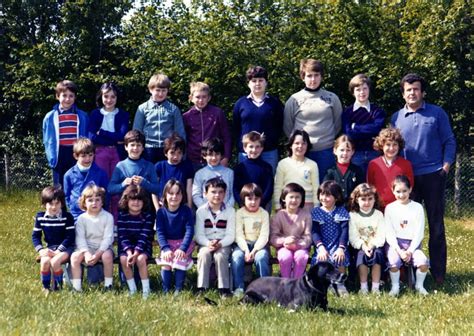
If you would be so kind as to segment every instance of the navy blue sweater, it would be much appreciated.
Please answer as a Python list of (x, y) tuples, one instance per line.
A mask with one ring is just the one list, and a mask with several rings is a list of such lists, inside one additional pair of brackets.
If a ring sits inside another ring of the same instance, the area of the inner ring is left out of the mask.
[(183, 251), (186, 252), (190, 245), (194, 235), (194, 221), (191, 209), (185, 205), (181, 205), (176, 212), (172, 212), (164, 207), (160, 208), (157, 213), (156, 220), (157, 239), (162, 251), (166, 251), (170, 250), (170, 245), (168, 244), (168, 240), (183, 240), (179, 248)]
[(39, 212), (36, 214), (34, 227), (32, 235), (32, 241), (36, 251), (40, 250), (44, 247), (42, 243), (42, 236), (44, 233), (44, 239), (47, 245), (47, 247), (56, 246), (58, 250), (63, 252), (74, 247), (75, 245), (75, 229), (73, 216), (68, 212), (63, 212), (60, 216), (54, 217), (46, 217), (44, 212)]
[(261, 202), (261, 206), (264, 207), (271, 201), (273, 192), (273, 171), (270, 165), (259, 157), (256, 159), (247, 159), (237, 165), (234, 169), (234, 189), (233, 189), (235, 201), (242, 205), (244, 200), (240, 200), (240, 193), (243, 186), (248, 183), (256, 183), (262, 189), (263, 193)]
[(146, 212), (142, 213), (138, 216), (134, 216), (127, 212), (121, 211), (119, 214), (117, 222), (118, 244), (118, 255), (122, 254), (131, 249), (133, 254), (135, 250), (148, 255), (148, 256), (152, 256), (153, 226), (153, 219), (151, 214)]
[(242, 137), (243, 135), (252, 131), (256, 131), (265, 134), (265, 144), (264, 151), (277, 150), (279, 138), (282, 132), (283, 118), (283, 105), (278, 98), (270, 96), (266, 98), (263, 105), (258, 107), (253, 103), (251, 99), (246, 96), (242, 97), (235, 103), (233, 111), (233, 128), (237, 141), (237, 148), (239, 152), (243, 152)]

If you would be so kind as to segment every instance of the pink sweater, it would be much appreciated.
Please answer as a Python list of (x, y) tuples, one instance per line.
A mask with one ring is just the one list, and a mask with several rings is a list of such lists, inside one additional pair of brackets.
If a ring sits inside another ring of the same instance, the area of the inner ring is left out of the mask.
[(295, 222), (291, 221), (286, 210), (282, 209), (275, 214), (271, 220), (270, 233), (270, 243), (276, 248), (282, 247), (286, 237), (291, 236), (295, 236), (297, 239), (297, 244), (300, 249), (308, 249), (311, 245), (311, 235), (312, 221), (311, 214), (307, 211), (303, 209), (300, 209)]

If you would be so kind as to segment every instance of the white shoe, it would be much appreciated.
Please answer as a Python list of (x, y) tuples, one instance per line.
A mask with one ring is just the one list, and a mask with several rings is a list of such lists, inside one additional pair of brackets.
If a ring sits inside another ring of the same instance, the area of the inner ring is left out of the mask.
[(346, 288), (344, 284), (338, 284), (337, 287), (337, 291), (339, 295), (339, 296), (344, 297), (345, 297), (349, 295), (349, 293)]
[(359, 295), (367, 295), (369, 293), (368, 288), (360, 288), (359, 293), (358, 291)]
[(380, 293), (381, 293), (379, 288), (372, 288), (371, 293), (372, 291), (372, 294), (376, 295), (380, 295)]
[(428, 293), (426, 289), (422, 286), (421, 287), (417, 287), (415, 288), (417, 292), (421, 295), (424, 295), (422, 296), (428, 295)]
[(399, 295), (400, 290), (399, 286), (392, 286), (392, 287), (388, 294), (390, 296), (395, 297)]
[(236, 297), (242, 297), (244, 294), (244, 290), (242, 288), (238, 288), (233, 291), (233, 296)]
[(150, 294), (150, 293), (149, 291), (145, 291), (142, 293), (142, 297), (144, 300), (148, 299), (148, 298)]

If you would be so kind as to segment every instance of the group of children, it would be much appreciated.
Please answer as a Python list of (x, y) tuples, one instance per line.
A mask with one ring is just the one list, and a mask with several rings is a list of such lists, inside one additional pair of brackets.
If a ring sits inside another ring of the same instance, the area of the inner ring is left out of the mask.
[[(226, 296), (231, 294), (231, 273), (234, 292), (238, 296), (244, 292), (244, 265), (251, 262), (256, 265), (258, 277), (271, 275), (270, 245), (276, 249), (282, 277), (301, 277), (305, 272), (312, 245), (315, 251), (310, 264), (329, 260), (343, 272), (353, 258), (359, 274), (362, 293), (367, 293), (369, 267), (372, 274), (372, 292), (379, 292), (380, 275), (387, 260), (392, 284), (391, 295), (399, 294), (399, 270), (404, 261), (417, 267), (417, 291), (426, 294), (423, 284), (429, 262), (420, 249), (424, 225), (422, 206), (408, 198), (414, 178), (410, 163), (397, 155), (404, 145), (399, 130), (388, 128), (379, 132), (372, 147), (383, 154), (368, 163), (367, 171), (351, 162), (356, 146), (349, 135), (337, 137), (333, 150), (336, 162), (322, 177), (317, 163), (308, 157), (312, 144), (307, 132), (298, 128), (292, 132), (287, 145), (288, 157), (278, 162), (275, 158), (278, 131), (269, 130), (271, 145), (266, 145), (267, 134), (251, 129), (242, 136), (239, 162), (233, 170), (227, 167), (231, 153), (230, 135), (223, 110), (209, 104), (210, 90), (206, 83), (192, 83), (190, 98), (195, 106), (182, 116), (178, 108), (166, 99), (171, 83), (166, 75), (160, 74), (152, 77), (149, 82), (150, 100), (138, 107), (132, 131), (128, 131), (128, 114), (116, 106), (119, 92), (115, 84), (107, 83), (102, 86), (97, 97), (99, 108), (91, 113), (90, 119), (74, 105), (76, 86), (70, 80), (58, 83), (56, 93), (59, 103), (45, 118), (43, 125), (44, 144), (55, 182), (63, 187), (46, 187), (40, 195), (45, 211), (37, 213), (32, 241), (41, 258), (41, 276), (45, 292), (50, 290), (52, 268), (54, 275), (53, 290), (62, 287), (62, 264), (70, 259), (72, 288), (81, 292), (82, 267), (102, 263), (104, 268), (104, 289), (112, 288), (115, 231), (121, 269), (131, 294), (137, 291), (134, 268), (138, 269), (144, 298), (150, 294), (147, 260), (151, 258), (154, 232), (161, 251), (157, 263), (161, 268), (163, 292), (171, 291), (174, 270), (174, 286), (176, 293), (183, 289), (186, 272), (193, 266), (192, 253), (197, 244), (197, 291), (204, 291), (210, 287), (211, 265), (215, 265), (219, 291)], [(246, 101), (237, 102), (233, 118), (246, 119), (241, 126), (252, 127), (251, 113), (274, 113), (278, 123), (282, 120), (282, 104), (265, 93), (266, 73), (262, 67), (253, 67), (247, 73), (251, 93)], [(367, 80), (358, 78), (359, 85), (349, 85), (356, 98), (353, 112), (365, 108), (382, 114), (376, 106), (368, 105), (368, 92), (359, 94), (358, 89), (369, 86)], [(361, 121), (354, 121), (347, 131), (354, 132)], [(348, 293), (343, 284), (339, 285), (339, 293)], [(349, 241), (356, 252), (349, 254)], [(371, 135), (377, 127), (366, 127)], [(234, 211), (235, 201), (242, 207)], [(273, 205), (276, 211), (270, 220)], [(250, 102), (251, 110), (243, 108)], [(42, 233), (47, 246), (42, 245)], [(356, 137), (359, 142), (368, 140)]]

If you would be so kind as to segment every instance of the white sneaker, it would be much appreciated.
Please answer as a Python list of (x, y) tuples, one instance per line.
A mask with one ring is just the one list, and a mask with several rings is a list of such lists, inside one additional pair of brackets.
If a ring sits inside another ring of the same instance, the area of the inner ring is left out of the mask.
[(381, 293), (379, 288), (372, 288), (371, 293), (372, 291), (372, 294), (376, 295), (380, 295), (380, 293)]
[(150, 295), (150, 291), (145, 291), (142, 293), (142, 297), (144, 300), (148, 299), (149, 295)]
[(428, 295), (428, 293), (426, 289), (422, 286), (420, 287), (415, 287), (416, 291), (421, 295), (426, 296), (424, 295)]
[(346, 288), (344, 284), (338, 284), (337, 287), (337, 291), (339, 295), (339, 296), (344, 297), (345, 297), (349, 295), (349, 293)]
[(393, 286), (392, 284), (392, 287), (388, 294), (390, 296), (395, 297), (399, 295), (400, 290), (399, 286)]
[(367, 295), (369, 293), (368, 288), (360, 288), (359, 293), (358, 291), (359, 295)]
[(233, 296), (236, 297), (242, 297), (244, 294), (244, 290), (242, 288), (238, 288), (233, 291)]

